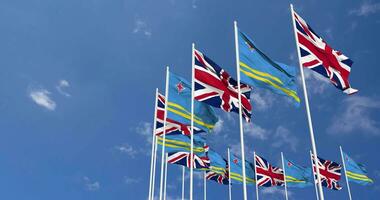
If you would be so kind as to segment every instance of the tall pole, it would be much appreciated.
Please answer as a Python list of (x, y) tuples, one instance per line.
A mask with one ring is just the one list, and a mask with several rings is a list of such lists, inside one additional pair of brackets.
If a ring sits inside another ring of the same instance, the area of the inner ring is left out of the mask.
[(283, 168), (284, 180), (285, 195), (285, 199), (288, 200), (287, 184), (286, 177), (286, 172), (285, 168), (284, 159), (283, 152), (281, 152), (282, 168)]
[(240, 60), (239, 55), (238, 36), (238, 32), (237, 23), (238, 22), (234, 21), (234, 28), (235, 42), (236, 62), (237, 75), (238, 89), (239, 110), (239, 118), (240, 132), (240, 136), (241, 150), (242, 162), (243, 184), (243, 194), (244, 200), (247, 200), (247, 193), (245, 164), (245, 157), (244, 142), (243, 123), (242, 114), (241, 95), (240, 76)]
[(207, 200), (207, 184), (206, 186), (207, 182), (206, 179), (207, 181), (206, 176), (206, 171), (203, 172), (204, 178), (203, 177), (204, 185), (204, 200)]
[(153, 191), (154, 189), (153, 176), (155, 176), (153, 169), (153, 166), (155, 162), (155, 159), (154, 161), (156, 151), (155, 150), (155, 145), (156, 139), (155, 141), (156, 135), (155, 136), (156, 126), (156, 122), (157, 108), (157, 104), (158, 88), (156, 88), (155, 95), (155, 104), (154, 117), (153, 124), (152, 139), (152, 143), (151, 160), (150, 170), (149, 189), (149, 195), (148, 199), (152, 200), (152, 196), (154, 196)]
[(194, 91), (195, 85), (194, 80), (195, 76), (194, 71), (195, 59), (194, 57), (195, 45), (196, 44), (192, 43), (192, 76), (191, 85), (192, 83), (191, 90), (191, 147), (190, 160), (191, 158), (190, 165), (190, 200), (193, 200), (193, 168), (194, 164), (193, 147), (193, 142), (194, 136), (193, 138), (194, 132)]
[(168, 153), (166, 153), (165, 158), (165, 171), (164, 186), (164, 200), (166, 200), (167, 194), (166, 196), (167, 184), (167, 174), (168, 160)]
[(255, 180), (256, 194), (256, 200), (259, 200), (258, 184), (257, 178), (256, 165), (256, 154), (254, 150), (254, 166), (255, 176)]
[(165, 145), (166, 131), (167, 109), (169, 100), (168, 96), (169, 92), (169, 68), (167, 65), (166, 72), (166, 76), (165, 95), (165, 111), (164, 115), (163, 134), (162, 150), (161, 155), (161, 167), (160, 186), (160, 191), (159, 200), (163, 200), (163, 189), (164, 179), (164, 175), (165, 153)]
[(185, 166), (182, 166), (182, 200), (184, 200), (185, 186)]
[[(300, 72), (301, 72), (301, 76), (303, 88), (305, 103), (308, 121), (309, 128), (311, 141), (313, 154), (314, 154), (314, 161), (316, 165), (317, 166), (318, 166), (318, 158), (314, 135), (312, 122), (310, 110), (309, 105), (307, 90), (305, 80), (304, 73), (302, 65), (300, 61), (301, 53), (300, 55), (300, 50), (298, 44), (298, 37), (297, 37), (295, 21), (294, 14), (293, 5), (291, 4), (290, 3), (293, 26), (294, 34), (296, 42), (296, 46), (298, 55)], [(317, 178), (318, 182), (319, 194), (321, 200), (324, 200), (323, 190), (322, 188), (319, 168), (320, 167), (316, 167)]]
[(154, 155), (153, 170), (152, 185), (152, 189), (151, 200), (153, 200), (155, 195), (155, 182), (156, 172), (156, 168), (157, 152), (157, 136), (155, 136), (154, 139), (155, 144)]
[(228, 182), (229, 186), (228, 184), (229, 191), (229, 200), (232, 200), (232, 196), (231, 185), (232, 184), (231, 181), (231, 166), (230, 162), (231, 164), (230, 159), (231, 159), (230, 156), (230, 150), (228, 147), (227, 152), (228, 150), (227, 154), (228, 153), (227, 157), (228, 155), (228, 173), (229, 177), (228, 175), (229, 183)]
[(342, 161), (345, 174), (346, 183), (349, 196), (349, 200), (353, 200), (352, 199), (350, 188), (349, 182), (348, 180), (346, 168), (345, 161), (342, 148), (340, 145), (340, 149), (341, 157)]
[(313, 169), (313, 162), (312, 157), (312, 153), (310, 150), (310, 159), (312, 168), (313, 178), (313, 183), (315, 188), (316, 198), (318, 200), (319, 200), (318, 190), (317, 186), (315, 182), (316, 182), (315, 177), (315, 173)]

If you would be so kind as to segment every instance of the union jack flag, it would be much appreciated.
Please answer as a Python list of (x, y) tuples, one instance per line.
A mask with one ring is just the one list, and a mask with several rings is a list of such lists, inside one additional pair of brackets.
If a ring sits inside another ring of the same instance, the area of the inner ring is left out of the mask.
[[(157, 109), (156, 114), (157, 112), (156, 121), (156, 128), (155, 133), (158, 137), (159, 136), (163, 135), (164, 130), (164, 126), (165, 104), (165, 98), (162, 94), (158, 93), (157, 102)], [(181, 134), (189, 136), (191, 133), (191, 126), (189, 125), (183, 124), (174, 120), (167, 118), (166, 121), (166, 133), (167, 135), (171, 134), (172, 135), (177, 134)], [(200, 128), (196, 127), (194, 127), (194, 134), (204, 132)]]
[(321, 37), (317, 35), (307, 23), (295, 12), (293, 12), (294, 16), (295, 23), (296, 29), (296, 35), (301, 56), (300, 61), (303, 67), (309, 68), (318, 73), (330, 79), (330, 81), (333, 85), (347, 94), (352, 94), (357, 92), (359, 90), (351, 88), (349, 81), (349, 77), (353, 61), (339, 51), (332, 49)]
[[(339, 164), (335, 162), (327, 160), (321, 159), (323, 158), (318, 157), (318, 166), (320, 174), (322, 186), (335, 190), (340, 190), (343, 188), (339, 185), (338, 181), (340, 180), (341, 176), (341, 170), (342, 166)], [(314, 159), (314, 155), (312, 155), (313, 169), (316, 175), (315, 179), (317, 180), (316, 168)]]
[[(225, 70), (220, 67), (210, 59), (203, 54), (197, 50), (194, 50), (195, 60), (194, 72), (195, 76), (195, 99), (199, 101), (204, 102), (214, 107), (220, 108), (227, 112), (234, 112), (239, 113), (239, 109), (238, 86), (237, 81), (232, 78)], [(241, 95), (242, 115), (248, 123), (250, 120), (252, 107), (250, 101), (250, 97), (251, 87), (245, 84), (240, 84), (241, 90)]]
[(186, 152), (180, 151), (182, 152), (176, 152), (168, 153), (168, 163), (181, 165), (185, 166), (189, 168), (193, 165), (193, 168), (196, 169), (206, 168), (207, 170), (210, 166), (210, 160), (207, 155), (208, 147), (209, 146), (205, 146), (204, 148), (206, 153), (205, 154), (204, 156), (200, 156), (195, 154), (194, 153), (192, 157), (190, 152)]
[(208, 180), (212, 180), (220, 184), (227, 185), (228, 185), (229, 181), (228, 173), (225, 173), (221, 174), (216, 172), (210, 171), (209, 170), (206, 174), (206, 179)]
[(263, 158), (257, 155), (255, 155), (255, 167), (257, 179), (257, 185), (260, 186), (266, 187), (277, 186), (283, 186), (284, 184), (284, 174), (282, 169), (277, 167), (275, 167), (270, 164)]

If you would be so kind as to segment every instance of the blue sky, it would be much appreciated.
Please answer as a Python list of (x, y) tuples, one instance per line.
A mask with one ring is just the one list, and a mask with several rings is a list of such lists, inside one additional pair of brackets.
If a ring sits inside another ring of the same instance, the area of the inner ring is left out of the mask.
[[(159, 1), (149, 0), (132, 1), (126, 0), (67, 0), (63, 1), (31, 0), (0, 0), (0, 138), (0, 199), (36, 200), (51, 199), (95, 200), (102, 199), (145, 199), (148, 191), (150, 152), (149, 138), (152, 126), (155, 88), (160, 88), (163, 92), (165, 66), (169, 64), (174, 72), (190, 79), (191, 55), (191, 43), (236, 77), (233, 34), (233, 19), (238, 21), (240, 29), (250, 36), (263, 51), (276, 60), (297, 66), (297, 59), (288, 1), (268, 1), (164, 0)], [(359, 89), (359, 93), (353, 96), (346, 96), (323, 79), (310, 72), (306, 72), (318, 151), (322, 158), (340, 161), (339, 144), (355, 159), (365, 164), (375, 184), (368, 187), (351, 184), (353, 198), (374, 199), (380, 195), (380, 162), (376, 154), (380, 140), (380, 100), (378, 88), (380, 81), (376, 76), (380, 72), (377, 60), (379, 50), (380, 18), (380, 1), (307, 1), (293, 1), (296, 11), (333, 47), (343, 52), (354, 61), (350, 78), (352, 86)], [(254, 109), (253, 123), (245, 125), (246, 151), (247, 158), (252, 158), (254, 150), (272, 163), (279, 164), (281, 151), (290, 159), (302, 165), (308, 165), (310, 144), (304, 104), (298, 110), (283, 98), (257, 88), (252, 96)], [(235, 152), (239, 150), (238, 118), (236, 114), (228, 114), (218, 111), (220, 119), (217, 130), (208, 139), (210, 146), (225, 156), (227, 146)], [(180, 195), (180, 171), (178, 166), (169, 166), (168, 189), (169, 199), (177, 199)], [(208, 182), (208, 199), (227, 199), (227, 187)], [(301, 189), (290, 189), (291, 199), (311, 199), (314, 194), (313, 188)], [(260, 195), (266, 199), (283, 199), (281, 188), (260, 189)], [(342, 191), (324, 191), (327, 199), (348, 199), (345, 187)], [(197, 174), (195, 181), (196, 199), (202, 198), (202, 181)], [(242, 187), (238, 185), (233, 187), (233, 199), (241, 199)], [(254, 188), (249, 187), (249, 199), (254, 199)]]

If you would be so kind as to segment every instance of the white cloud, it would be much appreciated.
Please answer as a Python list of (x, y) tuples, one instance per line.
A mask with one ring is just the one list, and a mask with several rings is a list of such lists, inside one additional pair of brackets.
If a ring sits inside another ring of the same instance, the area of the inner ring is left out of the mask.
[(379, 122), (371, 118), (371, 111), (378, 110), (380, 109), (380, 101), (368, 97), (354, 96), (348, 96), (344, 101), (339, 111), (339, 115), (334, 116), (332, 123), (329, 127), (327, 131), (331, 134), (336, 134), (336, 135), (352, 133), (354, 130), (360, 134), (367, 133), (374, 135), (380, 135)]
[(56, 107), (56, 103), (49, 97), (50, 93), (48, 90), (44, 89), (32, 89), (29, 94), (30, 98), (38, 105), (43, 107), (51, 111), (54, 111)]
[(127, 154), (129, 157), (134, 158), (135, 156), (138, 152), (138, 151), (134, 149), (131, 145), (127, 144), (122, 144), (124, 145), (116, 146), (115, 149), (117, 150), (121, 153)]
[[(272, 199), (274, 198), (272, 197), (276, 195), (280, 197), (282, 197), (278, 199), (283, 199), (285, 195), (285, 191), (283, 187), (280, 188), (276, 187), (265, 187), (259, 190), (263, 195), (268, 195), (272, 196), (271, 200)], [(292, 195), (292, 194), (289, 190), (288, 193), (288, 197)]]
[(197, 0), (192, 0), (192, 8), (196, 9), (198, 7), (197, 4)]
[(217, 123), (215, 125), (213, 129), (213, 132), (216, 134), (218, 134), (222, 132), (223, 131), (223, 127), (224, 121), (225, 120), (219, 119)]
[(373, 3), (369, 1), (363, 1), (360, 6), (359, 8), (351, 10), (349, 13), (352, 14), (359, 16), (367, 16), (371, 14), (374, 14), (380, 11), (380, 3)]
[(271, 144), (273, 145), (271, 146), (278, 148), (284, 146), (290, 147), (290, 149), (295, 152), (298, 145), (299, 140), (293, 135), (291, 133), (288, 129), (282, 126), (277, 127), (277, 128), (273, 137), (275, 142)]
[(142, 34), (146, 36), (146, 37), (150, 37), (152, 36), (152, 32), (151, 31), (148, 27), (147, 23), (141, 19), (136, 19), (135, 21), (135, 25), (133, 31), (131, 31), (135, 34), (141, 33)]
[(246, 123), (245, 121), (243, 125), (244, 133), (247, 135), (252, 137), (256, 139), (265, 140), (268, 138), (269, 132), (269, 131), (263, 128), (256, 124), (250, 123)]
[(147, 122), (143, 122), (141, 123), (136, 127), (135, 131), (139, 134), (146, 138), (146, 139), (150, 144), (152, 141), (152, 136), (153, 132), (152, 127), (152, 123)]
[[(304, 73), (306, 81), (308, 92), (312, 92), (314, 94), (325, 94), (325, 91), (327, 87), (333, 87), (333, 85), (331, 84), (329, 79), (311, 70), (305, 69), (304, 68)], [(301, 78), (300, 76), (299, 79), (299, 85), (302, 85)]]
[(125, 177), (124, 180), (125, 183), (128, 184), (133, 184), (140, 183), (141, 182), (141, 178), (137, 178)]
[(255, 92), (251, 93), (251, 101), (253, 105), (253, 110), (256, 111), (262, 111), (266, 110), (272, 106), (275, 98), (273, 94), (271, 92), (265, 91), (253, 91)]
[(83, 176), (83, 180), (85, 185), (86, 190), (91, 191), (96, 191), (100, 189), (100, 183), (98, 181), (94, 181), (90, 180), (90, 177), (89, 179), (86, 175), (84, 178)]
[(57, 91), (62, 95), (68, 97), (72, 96), (68, 93), (64, 91), (64, 89), (70, 87), (70, 85), (68, 81), (66, 80), (60, 80), (57, 86), (56, 87)]

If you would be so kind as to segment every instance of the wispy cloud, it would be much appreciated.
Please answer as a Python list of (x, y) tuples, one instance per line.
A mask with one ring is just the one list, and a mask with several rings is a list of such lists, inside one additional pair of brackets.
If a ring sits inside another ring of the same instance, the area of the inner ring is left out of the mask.
[(253, 91), (255, 92), (251, 93), (251, 101), (253, 105), (253, 110), (264, 111), (271, 107), (273, 105), (275, 97), (274, 96), (271, 92), (260, 90), (262, 91), (257, 90), (259, 91)]
[(277, 128), (273, 137), (275, 142), (271, 144), (273, 145), (271, 146), (278, 148), (284, 146), (290, 147), (291, 150), (295, 152), (297, 149), (297, 148), (299, 141), (296, 136), (295, 136), (286, 128), (282, 126), (277, 127)]
[(51, 111), (53, 111), (56, 109), (56, 105), (55, 101), (53, 101), (49, 95), (50, 95), (50, 92), (48, 90), (41, 88), (43, 89), (31, 89), (29, 93), (29, 97), (38, 105), (43, 107)]
[(125, 183), (128, 184), (135, 184), (140, 183), (142, 179), (140, 178), (125, 177), (124, 180)]
[(119, 152), (127, 155), (132, 158), (135, 158), (135, 155), (139, 152), (133, 148), (134, 147), (128, 144), (122, 144), (124, 145), (115, 146), (115, 149), (119, 151)]
[(244, 133), (247, 135), (252, 137), (256, 139), (265, 140), (269, 137), (267, 136), (271, 133), (269, 131), (263, 128), (256, 124), (250, 123), (244, 123), (243, 125)]
[[(260, 190), (260, 191), (263, 195), (267, 195), (272, 196), (272, 200), (273, 198), (273, 196), (276, 196), (283, 197), (278, 199), (283, 199), (284, 195), (285, 197), (285, 192), (283, 188), (273, 187), (267, 187)], [(289, 190), (288, 192), (288, 196), (291, 196), (292, 194)]]
[(380, 135), (379, 123), (371, 117), (371, 113), (380, 109), (380, 101), (367, 97), (355, 96), (351, 96), (344, 100), (341, 109), (340, 107), (338, 111), (339, 115), (334, 116), (331, 124), (328, 129), (328, 133), (338, 135), (351, 133), (355, 131), (362, 133), (368, 133), (374, 135)]
[(367, 16), (371, 14), (374, 14), (380, 11), (380, 3), (373, 3), (369, 1), (363, 1), (359, 7), (359, 8), (354, 9), (348, 12), (351, 14), (353, 14), (359, 16)]
[(219, 119), (217, 123), (215, 125), (213, 131), (215, 134), (218, 134), (222, 132), (223, 131), (223, 127), (224, 121), (225, 120)]
[(97, 181), (92, 181), (89, 177), (85, 176), (84, 178), (83, 176), (83, 180), (85, 185), (85, 189), (89, 191), (96, 191), (100, 189), (100, 183)]
[[(325, 91), (327, 87), (332, 86), (329, 79), (328, 79), (317, 73), (312, 71), (313, 70), (304, 70), (305, 79), (307, 80), (308, 90), (309, 91), (310, 91), (314, 94), (325, 94)], [(301, 84), (301, 78), (299, 78), (299, 82), (301, 86), (302, 82)]]
[(65, 90), (65, 89), (70, 87), (70, 85), (68, 81), (66, 80), (60, 80), (57, 86), (56, 87), (57, 91), (62, 95), (68, 97), (72, 96), (71, 95), (63, 90)]
[(197, 4), (197, 0), (192, 0), (192, 8), (195, 9), (198, 7)]
[(146, 139), (150, 144), (152, 141), (152, 136), (153, 132), (152, 127), (152, 123), (146, 122), (142, 122), (135, 128), (135, 132), (146, 138)]
[(135, 22), (134, 28), (132, 32), (135, 34), (139, 34), (138, 33), (142, 34), (147, 37), (148, 37), (148, 38), (152, 36), (152, 33), (147, 24), (144, 20), (140, 19), (136, 19)]

